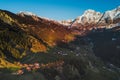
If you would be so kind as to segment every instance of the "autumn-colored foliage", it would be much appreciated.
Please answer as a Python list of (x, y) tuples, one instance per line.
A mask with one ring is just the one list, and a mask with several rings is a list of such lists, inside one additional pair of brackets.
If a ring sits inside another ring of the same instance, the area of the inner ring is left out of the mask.
[(40, 69), (44, 69), (51, 68), (52, 67), (57, 68), (61, 67), (64, 63), (64, 61), (60, 60), (59, 61), (53, 62), (52, 62), (45, 64), (41, 63), (43, 64), (38, 63), (30, 64), (21, 64), (21, 69), (17, 71), (16, 75), (17, 74), (20, 75), (24, 73), (24, 69), (25, 69), (29, 72), (33, 70)]
[[(67, 43), (73, 40), (74, 40), (74, 35), (72, 31), (73, 30), (71, 30), (59, 23), (52, 20), (47, 20), (49, 19), (42, 18), (35, 16), (30, 16), (23, 14), (22, 15), (20, 14), (17, 15), (13, 13), (7, 11), (1, 10), (0, 11), (0, 57), (5, 59), (7, 58), (12, 61), (11, 59), (12, 57), (13, 61), (15, 60), (19, 60), (30, 53), (34, 53), (45, 52), (52, 47), (53, 47), (58, 44), (63, 43)], [(52, 64), (48, 64), (46, 65), (50, 65)], [(11, 56), (10, 57), (10, 58), (7, 57)], [(26, 68), (29, 69), (29, 67)]]
[(28, 39), (31, 40), (28, 42), (32, 45), (31, 46), (30, 50), (36, 53), (37, 52), (45, 52), (48, 48), (49, 47), (47, 46), (52, 47), (59, 43), (64, 42), (66, 43), (72, 41), (74, 39), (74, 35), (71, 30), (65, 27), (57, 22), (50, 20), (49, 20), (35, 16), (30, 16), (23, 14), (19, 14), (17, 15), (10, 12), (1, 10), (0, 13), (0, 17), (2, 20), (4, 22), (8, 24), (12, 27), (17, 29), (21, 29), (21, 31), (22, 31), (28, 35)]
[(32, 37), (30, 40), (32, 46), (31, 46), (30, 50), (35, 53), (40, 52), (45, 52), (47, 49), (45, 45), (40, 42), (36, 39)]
[[(40, 39), (44, 42), (48, 44), (49, 46), (53, 46), (60, 42), (68, 42), (73, 40), (74, 38), (74, 34), (71, 33), (73, 32), (69, 29), (58, 23), (54, 21), (52, 21), (45, 19), (34, 16), (27, 16), (23, 15), (25, 16), (18, 15), (21, 17), (22, 20), (22, 17), (24, 21), (17, 21), (27, 26), (28, 32), (29, 33), (33, 35), (33, 36), (38, 38), (39, 39)], [(27, 22), (27, 23), (24, 22), (28, 21)], [(26, 30), (25, 28), (24, 30)], [(34, 19), (35, 18), (37, 19)]]

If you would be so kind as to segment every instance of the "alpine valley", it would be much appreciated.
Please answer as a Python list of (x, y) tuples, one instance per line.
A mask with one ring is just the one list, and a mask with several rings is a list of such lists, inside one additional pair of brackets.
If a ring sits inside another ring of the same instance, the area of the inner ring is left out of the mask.
[(58, 21), (38, 16), (30, 12), (22, 12), (22, 11), (16, 14), (9, 11), (4, 10), (0, 10), (0, 80), (120, 80), (120, 6), (112, 10), (107, 11), (103, 13), (97, 12), (91, 9), (87, 10), (80, 16), (75, 19)]

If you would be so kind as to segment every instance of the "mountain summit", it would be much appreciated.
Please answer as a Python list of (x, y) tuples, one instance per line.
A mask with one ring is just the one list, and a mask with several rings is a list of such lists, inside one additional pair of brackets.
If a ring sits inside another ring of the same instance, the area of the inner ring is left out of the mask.
[[(111, 28), (119, 24), (120, 20), (120, 6), (118, 6), (118, 7), (112, 10), (109, 10), (103, 13), (97, 12), (94, 10), (89, 9), (84, 12), (83, 15), (80, 16), (76, 18), (76, 20), (74, 24), (72, 25), (75, 26), (81, 27), (84, 26), (88, 26), (93, 25), (91, 26), (96, 28), (96, 26), (100, 28), (106, 28), (104, 27), (109, 28)], [(73, 21), (69, 20), (65, 20), (60, 22), (65, 25), (71, 25), (69, 24)]]

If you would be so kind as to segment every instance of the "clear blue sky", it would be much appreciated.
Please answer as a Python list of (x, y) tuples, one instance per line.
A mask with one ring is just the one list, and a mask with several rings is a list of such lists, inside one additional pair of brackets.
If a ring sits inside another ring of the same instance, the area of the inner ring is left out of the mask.
[(120, 6), (120, 0), (0, 0), (0, 9), (8, 10), (13, 12), (16, 13), (20, 11), (27, 11), (32, 12), (40, 16), (49, 18), (53, 19), (58, 20), (73, 19), (81, 15), (85, 10), (89, 9), (93, 9), (97, 11), (104, 12), (104, 11), (113, 9), (119, 6)]

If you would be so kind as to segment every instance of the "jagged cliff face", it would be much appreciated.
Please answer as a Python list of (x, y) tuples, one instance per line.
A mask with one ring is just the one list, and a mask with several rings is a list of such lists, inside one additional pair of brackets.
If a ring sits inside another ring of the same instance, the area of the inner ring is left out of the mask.
[[(90, 9), (85, 11), (84, 14), (76, 18), (76, 20), (74, 24), (73, 23), (73, 27), (79, 27), (79, 28), (83, 27), (87, 27), (88, 25), (90, 31), (93, 27), (96, 28), (110, 28), (115, 27), (115, 26), (120, 24), (120, 6), (112, 10), (107, 11), (104, 13), (97, 12), (93, 10)], [(62, 24), (66, 25), (70, 25), (72, 22), (72, 20), (64, 20), (66, 21), (61, 21)], [(100, 19), (100, 23), (99, 21)]]

